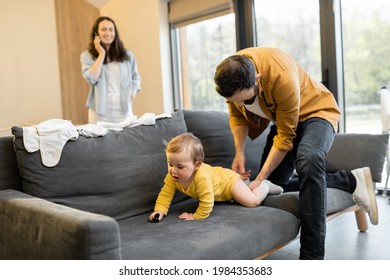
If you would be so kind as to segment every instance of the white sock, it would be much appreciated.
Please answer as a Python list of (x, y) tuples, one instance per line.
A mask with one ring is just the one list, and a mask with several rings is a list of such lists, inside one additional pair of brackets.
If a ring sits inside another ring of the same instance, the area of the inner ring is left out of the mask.
[(275, 184), (274, 184), (268, 180), (263, 180), (260, 186), (268, 188), (269, 191), (268, 194), (275, 195), (283, 193), (283, 188)]

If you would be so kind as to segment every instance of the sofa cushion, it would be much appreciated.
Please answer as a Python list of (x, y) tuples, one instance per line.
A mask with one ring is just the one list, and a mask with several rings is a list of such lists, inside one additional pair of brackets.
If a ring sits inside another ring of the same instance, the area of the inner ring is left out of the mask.
[(247, 208), (237, 204), (229, 202), (216, 203), (211, 214), (207, 219), (194, 221), (182, 221), (177, 217), (185, 211), (194, 213), (199, 203), (192, 198), (172, 206), (169, 213), (160, 223), (148, 223), (143, 215), (120, 221), (122, 259), (174, 260), (179, 259), (187, 260), (192, 259), (230, 259), (234, 260), (243, 259), (251, 260), (268, 251), (295, 238), (299, 231), (299, 220), (292, 214), (285, 211), (269, 207)]
[[(235, 154), (234, 143), (229, 124), (229, 117), (228, 113), (220, 111), (184, 110), (184, 116), (187, 126), (188, 131), (191, 132), (200, 139), (204, 147), (205, 157), (205, 162), (211, 165), (217, 166), (221, 166), (226, 168), (230, 168)], [(266, 132), (252, 141), (248, 136), (246, 146), (246, 169), (251, 170), (251, 181), (255, 178), (259, 170), (261, 157), (266, 137), (268, 133)]]
[(367, 166), (370, 167), (372, 173), (372, 177), (375, 182), (381, 182), (384, 163), (388, 147), (388, 142), (389, 134), (378, 134), (374, 135), (370, 134), (347, 134), (339, 133), (335, 135), (335, 139), (331, 148), (328, 154), (326, 164), (328, 172), (335, 172), (338, 170), (343, 170), (350, 171), (354, 169)]
[(23, 182), (23, 191), (31, 195), (42, 198), (78, 209), (106, 215), (113, 217), (117, 220), (152, 210), (167, 171), (164, 140), (168, 141), (173, 137), (187, 130), (183, 117), (183, 113), (180, 111), (172, 114), (172, 118), (157, 120), (155, 125), (126, 128), (120, 132), (111, 131), (103, 137), (93, 138), (88, 138), (81, 136), (76, 141), (68, 141), (64, 147), (59, 163), (51, 168), (44, 166), (41, 161), (40, 152), (28, 153), (25, 149), (23, 142), (23, 128), (13, 126), (12, 131), (15, 136), (16, 157)]
[(9, 189), (22, 190), (22, 181), (18, 171), (17, 161), (15, 155), (13, 144), (13, 137), (9, 136), (5, 137), (1, 137), (0, 140), (0, 190)]

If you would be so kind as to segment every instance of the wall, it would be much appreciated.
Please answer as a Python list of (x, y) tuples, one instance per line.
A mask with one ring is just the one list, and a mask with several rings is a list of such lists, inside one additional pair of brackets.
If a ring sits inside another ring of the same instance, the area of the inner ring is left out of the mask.
[(0, 32), (2, 36), (0, 48), (0, 133), (8, 133), (10, 127), (17, 124), (21, 125), (27, 123), (38, 123), (51, 118), (61, 118), (62, 116), (58, 60), (56, 43), (56, 26), (53, 0), (0, 0)]
[[(3, 37), (0, 47), (0, 58), (2, 62), (0, 66), (0, 134), (9, 133), (9, 127), (17, 124), (22, 125), (27, 123), (36, 124), (50, 118), (63, 118), (61, 103), (61, 89), (57, 48), (56, 18), (54, 0), (0, 0), (0, 31)], [(169, 39), (169, 28), (167, 18), (167, 0), (110, 0), (107, 4), (100, 8), (100, 14), (112, 17), (116, 22), (125, 47), (129, 48), (136, 55), (142, 80), (142, 90), (134, 102), (134, 112), (139, 116), (146, 112), (152, 112), (158, 114), (165, 112), (172, 112), (173, 108), (171, 65)]]

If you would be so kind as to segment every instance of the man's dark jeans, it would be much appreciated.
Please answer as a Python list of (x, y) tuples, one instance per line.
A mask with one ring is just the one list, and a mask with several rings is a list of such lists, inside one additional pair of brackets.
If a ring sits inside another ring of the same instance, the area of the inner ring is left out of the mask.
[[(326, 174), (326, 158), (327, 154), (330, 149), (334, 139), (334, 131), (332, 125), (326, 120), (319, 118), (312, 118), (298, 124), (297, 135), (294, 141), (293, 150), (289, 152), (281, 163), (272, 173), (268, 179), (272, 182), (281, 186), (287, 191), (292, 191), (299, 190), (300, 219), (301, 225), (300, 241), (301, 245), (300, 252), (300, 259), (324, 259), (325, 251), (327, 191), (327, 187), (332, 187), (348, 191), (350, 188), (347, 173), (343, 171), (331, 174)], [(274, 136), (278, 133), (275, 125), (271, 127), (264, 150), (261, 167), (262, 166), (272, 146)], [(295, 168), (298, 175), (298, 184), (293, 184), (290, 180)]]

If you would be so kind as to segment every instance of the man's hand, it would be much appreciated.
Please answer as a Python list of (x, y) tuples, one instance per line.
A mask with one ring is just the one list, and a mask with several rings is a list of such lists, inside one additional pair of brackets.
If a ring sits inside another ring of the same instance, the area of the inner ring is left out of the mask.
[(261, 181), (257, 179), (256, 179), (252, 181), (251, 181), (248, 186), (251, 190), (255, 189), (256, 188), (260, 185), (262, 181)]
[(180, 219), (187, 220), (195, 220), (195, 219), (192, 213), (189, 213), (186, 212), (182, 213), (179, 217)]
[(231, 169), (236, 172), (240, 174), (242, 176), (244, 173), (245, 175), (245, 163), (246, 161), (245, 154), (241, 153), (236, 153), (236, 154), (233, 160)]
[(243, 181), (251, 179), (250, 178), (251, 170), (248, 170), (242, 173), (240, 173), (241, 177), (241, 178)]

